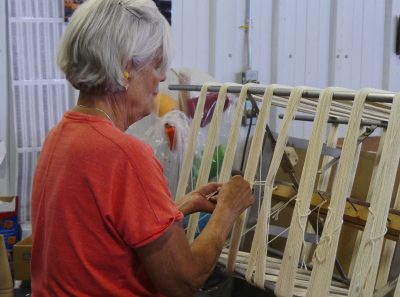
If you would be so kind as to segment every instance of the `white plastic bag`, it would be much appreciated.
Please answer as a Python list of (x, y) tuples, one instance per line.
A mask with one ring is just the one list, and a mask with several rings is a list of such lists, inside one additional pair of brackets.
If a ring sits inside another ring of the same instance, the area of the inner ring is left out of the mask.
[[(149, 129), (145, 132), (141, 138), (152, 147), (157, 157), (164, 169), (164, 173), (167, 179), (172, 196), (175, 196), (179, 175), (180, 169), (183, 159), (190, 127), (190, 122), (184, 113), (178, 110), (174, 110), (167, 113), (162, 117), (158, 118)], [(167, 134), (168, 129), (174, 131), (174, 133)]]

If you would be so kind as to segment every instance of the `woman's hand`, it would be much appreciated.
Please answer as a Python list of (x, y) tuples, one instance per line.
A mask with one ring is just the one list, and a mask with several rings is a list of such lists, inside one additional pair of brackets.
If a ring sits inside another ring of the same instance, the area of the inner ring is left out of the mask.
[(221, 188), (222, 184), (213, 182), (205, 185), (185, 195), (177, 205), (178, 208), (185, 216), (200, 211), (205, 212), (212, 213), (215, 208), (216, 203), (217, 199), (217, 195), (213, 196), (209, 198), (207, 196), (217, 191)]
[(254, 199), (251, 188), (248, 182), (240, 176), (237, 175), (232, 177), (228, 182), (223, 184), (219, 190), (218, 207), (219, 210), (228, 211), (233, 213), (235, 215), (232, 217), (237, 217), (246, 209), (254, 203)]

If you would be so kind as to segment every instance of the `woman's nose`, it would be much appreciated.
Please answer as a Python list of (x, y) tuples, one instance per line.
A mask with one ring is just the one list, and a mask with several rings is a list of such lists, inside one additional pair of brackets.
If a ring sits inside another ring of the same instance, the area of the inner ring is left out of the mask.
[(166, 74), (162, 74), (160, 78), (160, 82), (162, 82), (166, 80)]

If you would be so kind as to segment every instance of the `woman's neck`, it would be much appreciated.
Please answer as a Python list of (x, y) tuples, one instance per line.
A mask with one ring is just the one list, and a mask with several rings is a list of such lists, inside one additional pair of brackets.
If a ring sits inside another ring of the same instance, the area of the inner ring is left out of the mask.
[(119, 106), (124, 100), (121, 98), (110, 97), (109, 95), (96, 95), (84, 93), (81, 92), (78, 98), (77, 105), (73, 110), (82, 113), (100, 116), (112, 122), (114, 126), (118, 127), (121, 131), (125, 131), (129, 126), (126, 120), (126, 116), (124, 113), (124, 109)]

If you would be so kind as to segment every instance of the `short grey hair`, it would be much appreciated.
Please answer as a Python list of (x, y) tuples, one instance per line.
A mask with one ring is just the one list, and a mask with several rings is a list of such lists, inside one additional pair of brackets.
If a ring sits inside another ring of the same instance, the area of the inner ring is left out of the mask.
[(125, 90), (123, 72), (131, 60), (135, 69), (139, 69), (155, 58), (161, 58), (160, 71), (166, 71), (170, 64), (173, 53), (173, 44), (170, 26), (152, 0), (88, 0), (75, 11), (66, 29), (58, 51), (57, 62), (61, 70), (65, 73), (66, 77), (75, 88), (85, 92), (90, 92), (100, 94), (116, 93)]

